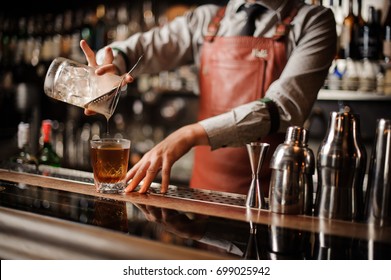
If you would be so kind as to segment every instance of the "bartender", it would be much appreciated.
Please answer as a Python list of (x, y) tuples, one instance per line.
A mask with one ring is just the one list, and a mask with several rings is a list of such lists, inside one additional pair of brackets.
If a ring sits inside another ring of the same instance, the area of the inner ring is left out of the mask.
[[(145, 193), (160, 171), (162, 179), (161, 192), (167, 192), (172, 165), (194, 147), (194, 162), (190, 187), (246, 194), (251, 183), (251, 168), (245, 144), (256, 141), (270, 143), (270, 148), (261, 172), (262, 186), (266, 195), (270, 176), (269, 161), (276, 147), (283, 142), (286, 130), (291, 125), (302, 126), (309, 114), (323, 84), (336, 51), (336, 24), (332, 11), (322, 6), (309, 5), (297, 0), (268, 0), (256, 1), (230, 0), (225, 7), (209, 4), (200, 6), (163, 26), (133, 35), (126, 40), (115, 42), (94, 54), (85, 41), (80, 43), (90, 66), (97, 67), (97, 73), (113, 72), (124, 73), (135, 63), (140, 55), (145, 54), (140, 65), (125, 81), (129, 83), (140, 74), (170, 70), (183, 65), (194, 63), (199, 69), (200, 95), (199, 122), (178, 129), (150, 150), (127, 173), (129, 184), (125, 191), (130, 192), (140, 185), (139, 193)], [(86, 110), (84, 114), (94, 113)]]

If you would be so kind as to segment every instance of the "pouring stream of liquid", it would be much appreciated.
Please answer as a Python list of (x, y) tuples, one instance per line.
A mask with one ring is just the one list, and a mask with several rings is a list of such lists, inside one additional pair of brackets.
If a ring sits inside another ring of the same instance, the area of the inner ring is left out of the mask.
[[(114, 99), (111, 103), (109, 112), (113, 112), (118, 102), (120, 95), (120, 90), (127, 75), (131, 74), (132, 72), (137, 66), (144, 55), (143, 53), (138, 59), (131, 69), (125, 74), (122, 77), (122, 78), (117, 87), (110, 91), (100, 96), (85, 104), (84, 107), (87, 108), (95, 104), (97, 104), (103, 101), (104, 102), (110, 99), (112, 94), (114, 94)], [(109, 136), (109, 119), (111, 118), (111, 114), (104, 114), (106, 118), (107, 123), (106, 136)]]

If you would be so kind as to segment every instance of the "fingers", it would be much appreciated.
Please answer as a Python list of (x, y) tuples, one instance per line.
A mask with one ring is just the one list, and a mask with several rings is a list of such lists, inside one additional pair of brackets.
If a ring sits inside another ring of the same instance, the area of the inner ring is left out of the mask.
[(105, 64), (96, 69), (96, 74), (101, 75), (107, 73), (116, 73), (116, 69), (115, 65), (111, 64)]
[[(96, 59), (96, 55), (94, 51), (93, 51), (85, 40), (81, 40), (80, 42), (80, 46), (87, 60), (89, 66), (94, 67), (98, 67), (98, 65)], [(106, 46), (105, 50), (105, 54), (104, 58), (103, 65), (108, 65), (107, 68), (99, 69), (99, 72), (102, 74), (106, 72), (110, 72), (114, 73), (116, 69), (114, 65), (112, 65), (112, 63), (114, 59), (114, 55), (111, 48)]]
[(167, 193), (168, 187), (169, 187), (170, 179), (171, 168), (167, 166), (162, 168), (162, 173), (161, 171), (162, 178), (161, 189), (161, 193)]
[(130, 192), (131, 192), (138, 186), (142, 179), (141, 180), (137, 180), (136, 175), (139, 171), (141, 168), (140, 160), (139, 162), (132, 167), (128, 172), (126, 176), (126, 181), (130, 181), (128, 185), (125, 189), (125, 193)]
[(84, 114), (88, 116), (94, 115), (97, 113), (93, 111), (88, 109), (84, 109)]
[(85, 55), (86, 58), (89, 66), (96, 67), (97, 65), (96, 59), (94, 51), (93, 51), (85, 40), (81, 40), (80, 42), (80, 46), (82, 50)]
[(126, 74), (124, 82), (126, 83), (130, 83), (134, 81), (134, 79), (130, 74)]
[(172, 134), (145, 154), (139, 162), (135, 164), (127, 174), (127, 180), (131, 180), (124, 192), (132, 192), (143, 180), (143, 183), (139, 191), (141, 193), (145, 193), (159, 172), (162, 171), (162, 179), (161, 192), (164, 193), (168, 191), (171, 169), (173, 165), (179, 157), (186, 153), (189, 149), (187, 142), (182, 139), (187, 137), (180, 136), (184, 133), (178, 132)]
[(121, 90), (124, 91), (127, 89), (127, 84), (133, 82), (133, 77), (131, 75), (127, 74), (125, 74), (125, 76), (123, 80), (122, 81), (121, 86)]
[(146, 193), (151, 184), (155, 178), (159, 170), (159, 168), (157, 164), (156, 163), (152, 164), (148, 160), (145, 164), (133, 167), (127, 174), (127, 178), (132, 178), (132, 179), (129, 184), (125, 190), (125, 192), (130, 192), (134, 190), (141, 182), (143, 182), (141, 187), (139, 191), (139, 193)]
[(156, 167), (150, 166), (142, 176), (144, 176), (143, 184), (142, 185), (139, 191), (139, 193), (146, 193), (151, 184), (155, 178), (159, 170), (156, 169)]
[(106, 47), (105, 50), (105, 55), (103, 64), (111, 64), (113, 62), (114, 58), (113, 52), (111, 48), (110, 47)]
[(126, 177), (126, 181), (130, 181), (135, 175), (140, 165), (140, 161), (137, 163), (127, 172)]
[(132, 169), (128, 171), (126, 178), (128, 181), (131, 180), (125, 190), (126, 193), (131, 192), (135, 189), (142, 183), (139, 193), (146, 193), (161, 169), (162, 171), (162, 176), (161, 193), (166, 193), (168, 189), (170, 177), (170, 168), (161, 168), (159, 160), (152, 163), (150, 162), (143, 164), (137, 163)]

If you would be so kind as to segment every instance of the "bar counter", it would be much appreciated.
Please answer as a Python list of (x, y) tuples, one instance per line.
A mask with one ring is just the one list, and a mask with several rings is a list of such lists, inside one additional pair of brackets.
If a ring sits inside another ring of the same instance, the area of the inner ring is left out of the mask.
[(250, 209), (245, 208), (245, 196), (234, 194), (192, 189), (184, 187), (170, 186), (168, 194), (159, 194), (159, 184), (153, 183), (148, 194), (131, 193), (127, 194), (99, 194), (95, 190), (91, 173), (60, 168), (49, 168), (38, 171), (2, 166), (0, 170), (0, 259), (188, 259), (312, 259), (391, 259), (391, 227), (378, 227), (364, 223), (336, 220), (321, 219), (312, 216), (275, 214), (266, 210)]

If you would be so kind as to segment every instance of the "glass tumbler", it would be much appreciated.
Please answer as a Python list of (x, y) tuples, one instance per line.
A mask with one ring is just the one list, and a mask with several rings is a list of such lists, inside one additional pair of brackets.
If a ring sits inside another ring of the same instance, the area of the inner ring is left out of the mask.
[(119, 193), (123, 192), (126, 186), (126, 179), (125, 179), (128, 168), (131, 141), (126, 139), (108, 138), (90, 140), (91, 149), (90, 152), (92, 168), (93, 168), (94, 181), (97, 192), (102, 193)]

